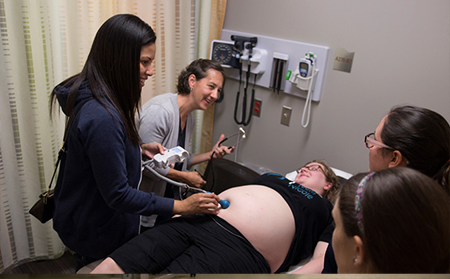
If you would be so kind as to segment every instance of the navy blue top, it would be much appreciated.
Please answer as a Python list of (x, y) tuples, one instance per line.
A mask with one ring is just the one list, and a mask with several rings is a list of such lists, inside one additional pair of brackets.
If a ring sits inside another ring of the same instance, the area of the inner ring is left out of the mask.
[[(173, 209), (173, 200), (156, 196), (154, 193), (148, 193), (137, 190), (141, 177), (141, 151), (138, 145), (130, 143), (123, 123), (117, 111), (105, 100), (108, 110), (96, 100), (92, 99), (84, 104), (74, 119), (66, 144), (67, 152), (62, 157), (59, 174), (55, 191), (55, 211), (53, 219), (53, 226), (66, 246), (81, 255), (97, 259), (105, 257), (126, 242), (138, 234), (141, 215), (157, 214), (171, 216)], [(87, 82), (83, 82), (78, 92), (76, 104), (93, 96)], [(66, 105), (69, 88), (63, 88), (58, 95), (58, 100), (65, 113)]]

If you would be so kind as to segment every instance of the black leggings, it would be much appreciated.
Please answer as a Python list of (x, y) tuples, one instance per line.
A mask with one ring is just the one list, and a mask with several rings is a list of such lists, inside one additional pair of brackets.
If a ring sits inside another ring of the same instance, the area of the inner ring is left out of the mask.
[(163, 273), (183, 274), (220, 273), (270, 273), (270, 267), (264, 258), (245, 238), (239, 231), (218, 216), (205, 215), (177, 217), (164, 222), (148, 230), (134, 238), (115, 251), (109, 256), (127, 273), (150, 273), (154, 274)]

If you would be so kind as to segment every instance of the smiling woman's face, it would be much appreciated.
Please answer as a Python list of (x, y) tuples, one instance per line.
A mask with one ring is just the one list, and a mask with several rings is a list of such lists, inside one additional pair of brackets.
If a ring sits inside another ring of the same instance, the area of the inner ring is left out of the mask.
[[(313, 162), (301, 168), (295, 178), (295, 182), (307, 188), (312, 190), (321, 195), (325, 193), (324, 187), (332, 183), (326, 182), (326, 177), (322, 170), (324, 169), (324, 166), (318, 163)], [(310, 170), (306, 167), (315, 167), (317, 170)]]
[(153, 61), (154, 61), (156, 50), (156, 46), (153, 42), (152, 44), (151, 44), (141, 47), (140, 62), (140, 84), (141, 88), (145, 85), (145, 81), (146, 81), (148, 77), (152, 76), (154, 73), (152, 66)]
[(192, 99), (193, 99), (197, 109), (206, 110), (209, 106), (215, 102), (219, 95), (222, 90), (223, 82), (224, 81), (222, 73), (213, 69), (210, 69), (206, 71), (207, 76), (199, 80), (195, 80), (195, 75), (191, 75), (189, 80), (192, 90), (190, 94)]

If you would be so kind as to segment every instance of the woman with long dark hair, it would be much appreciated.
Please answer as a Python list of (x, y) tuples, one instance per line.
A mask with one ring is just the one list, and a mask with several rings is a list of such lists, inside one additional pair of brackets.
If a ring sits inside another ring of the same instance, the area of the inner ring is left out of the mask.
[(336, 226), (333, 235), (333, 245), (339, 273), (446, 273), (450, 272), (450, 199), (443, 188), (429, 177), (411, 168), (398, 167), (389, 168), (376, 172), (358, 174), (345, 183), (340, 191), (333, 215)]
[[(421, 107), (405, 105), (392, 108), (390, 112), (381, 120), (375, 131), (366, 135), (364, 139), (366, 147), (369, 149), (369, 171), (375, 171), (397, 167), (407, 167), (418, 171), (432, 178), (448, 193), (450, 193), (450, 126), (446, 119), (437, 112)], [(334, 257), (332, 243), (330, 243), (327, 250), (322, 273), (337, 273), (337, 266)]]
[[(137, 189), (141, 179), (141, 155), (152, 157), (157, 153), (164, 152), (164, 147), (157, 143), (140, 144), (140, 140), (135, 123), (135, 116), (140, 106), (141, 90), (147, 79), (153, 75), (152, 63), (155, 57), (156, 47), (155, 43), (156, 35), (150, 26), (134, 15), (120, 14), (110, 18), (101, 26), (96, 35), (89, 55), (81, 73), (71, 77), (55, 87), (51, 95), (51, 105), (57, 100), (66, 116), (74, 116), (66, 144), (67, 150), (62, 155), (61, 167), (55, 191), (55, 211), (53, 219), (55, 229), (66, 246), (73, 251), (78, 261), (79, 267), (104, 257), (138, 234), (141, 215), (159, 214), (165, 216), (176, 214), (186, 215), (202, 213), (217, 214), (219, 197), (210, 193), (196, 194), (182, 201), (159, 197), (152, 193), (145, 193)], [(75, 117), (72, 113), (78, 109)]]

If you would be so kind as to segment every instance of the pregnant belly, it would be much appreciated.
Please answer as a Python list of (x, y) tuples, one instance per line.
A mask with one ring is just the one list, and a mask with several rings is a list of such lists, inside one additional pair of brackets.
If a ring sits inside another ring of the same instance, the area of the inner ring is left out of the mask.
[(282, 264), (288, 252), (295, 233), (295, 223), (293, 215), (288, 205), (279, 193), (269, 187), (258, 185), (251, 185), (231, 188), (223, 192), (219, 195), (221, 199), (227, 199), (230, 203), (229, 209), (221, 210), (218, 216), (222, 218), (239, 230), (260, 253), (265, 257), (271, 268), (272, 273), (276, 271)]

